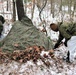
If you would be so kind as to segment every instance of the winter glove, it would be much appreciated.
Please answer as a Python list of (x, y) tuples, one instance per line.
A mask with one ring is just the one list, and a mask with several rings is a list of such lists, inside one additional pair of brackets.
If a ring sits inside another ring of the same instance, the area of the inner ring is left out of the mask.
[(61, 44), (57, 43), (56, 43), (54, 47), (54, 49), (59, 48), (57, 47)]
[(63, 38), (64, 37), (60, 34), (59, 33), (59, 38), (57, 42), (54, 47), (55, 48), (53, 49), (58, 48), (58, 46), (63, 42), (61, 42)]

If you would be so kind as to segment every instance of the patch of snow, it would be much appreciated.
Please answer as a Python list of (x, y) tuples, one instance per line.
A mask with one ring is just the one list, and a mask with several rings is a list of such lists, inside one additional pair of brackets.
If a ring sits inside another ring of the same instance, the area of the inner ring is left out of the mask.
[(46, 51), (42, 51), (40, 55), (43, 57), (44, 54), (48, 55), (50, 53)]

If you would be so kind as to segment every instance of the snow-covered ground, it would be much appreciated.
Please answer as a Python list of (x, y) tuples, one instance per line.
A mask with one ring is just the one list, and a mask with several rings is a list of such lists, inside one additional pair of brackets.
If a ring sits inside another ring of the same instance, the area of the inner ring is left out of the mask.
[(42, 58), (44, 54), (48, 55), (49, 56), (46, 58), (44, 58), (45, 62), (47, 62), (47, 65), (49, 64), (49, 66), (46, 66), (42, 61), (43, 60), (38, 59), (37, 62), (38, 63), (34, 63), (32, 60), (25, 62), (27, 63), (20, 63), (13, 61), (8, 62), (10, 63), (6, 63), (0, 64), (0, 75), (76, 75), (76, 63), (68, 63), (64, 60), (63, 59), (64, 55), (66, 55), (65, 52), (66, 54), (66, 49), (64, 45), (61, 46), (61, 47), (56, 50), (55, 51), (54, 56), (55, 54), (54, 58), (50, 57), (48, 54), (48, 51), (42, 51), (41, 54)]
[[(46, 59), (45, 60), (45, 61), (49, 61), (50, 62), (50, 66), (48, 67), (40, 60), (38, 60), (37, 64), (34, 64), (32, 60), (28, 61), (26, 62), (28, 63), (23, 63), (23, 64), (13, 61), (12, 61), (8, 63), (6, 63), (0, 64), (0, 75), (76, 75), (76, 64), (75, 62), (71, 63), (67, 63), (64, 59), (63, 61), (63, 57), (65, 58), (67, 54), (67, 51), (64, 45), (60, 46), (57, 50), (56, 48), (54, 55), (55, 55), (55, 58), (51, 58), (50, 56)], [(49, 27), (50, 23), (54, 22), (57, 23), (57, 21), (60, 21), (60, 15), (58, 19), (58, 17), (53, 18), (51, 17), (49, 12), (45, 11), (47, 12), (43, 12), (44, 18), (46, 22), (46, 29), (48, 33), (48, 35), (52, 40), (56, 41), (58, 38), (59, 33), (56, 33), (52, 31)], [(37, 7), (35, 7), (34, 13), (34, 17), (32, 21), (34, 25), (38, 28), (43, 29), (43, 28), (42, 24), (40, 27), (39, 24), (41, 23), (39, 18), (38, 13), (39, 13)], [(32, 15), (28, 13), (30, 10), (31, 9), (27, 9), (27, 16), (30, 18), (31, 16)], [(68, 18), (67, 17), (66, 19), (67, 15), (64, 16), (65, 22), (67, 18), (67, 22), (69, 19), (69, 15)], [(9, 27), (7, 26), (5, 26), (6, 31), (10, 30), (9, 29)], [(74, 18), (74, 21), (76, 21), (76, 15)], [(46, 53), (48, 53), (47, 51)]]

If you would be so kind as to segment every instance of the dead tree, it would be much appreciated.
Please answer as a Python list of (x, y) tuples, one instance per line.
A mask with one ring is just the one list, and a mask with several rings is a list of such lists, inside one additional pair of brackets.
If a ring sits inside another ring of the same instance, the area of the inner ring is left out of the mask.
[[(41, 14), (47, 3), (47, 0), (43, 0), (43, 3), (41, 7), (39, 4), (39, 2), (37, 2), (37, 6), (39, 10), (39, 17), (42, 23), (43, 21), (41, 17)], [(46, 32), (46, 36), (47, 34), (46, 27), (46, 23), (44, 19), (44, 23), (43, 27)]]
[(43, 0), (43, 3), (41, 7), (37, 1), (37, 6), (39, 10), (39, 16), (41, 21), (42, 21), (41, 14), (47, 3), (47, 0)]

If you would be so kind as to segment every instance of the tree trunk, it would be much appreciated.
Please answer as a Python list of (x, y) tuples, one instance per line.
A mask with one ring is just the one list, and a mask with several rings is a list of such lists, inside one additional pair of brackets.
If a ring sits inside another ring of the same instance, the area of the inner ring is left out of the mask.
[(76, 0), (75, 0), (73, 4), (73, 8), (72, 17), (74, 17), (74, 13), (76, 12)]
[(63, 16), (64, 18), (62, 7), (62, 0), (60, 0), (60, 6), (59, 11), (61, 14), (61, 20), (63, 23)]
[(18, 20), (21, 20), (25, 15), (24, 11), (23, 0), (16, 0), (17, 12), (18, 16)]
[(35, 0), (32, 0), (33, 4), (32, 14), (31, 19), (33, 19), (34, 12), (35, 4)]
[(15, 5), (15, 1), (13, 0), (13, 21), (16, 21), (16, 14)]
[(7, 12), (8, 10), (8, 0), (7, 1)]
[(62, 11), (62, 0), (60, 0), (60, 6), (59, 11)]
[(74, 9), (73, 9), (75, 13), (76, 11), (76, 0), (74, 2)]
[(26, 15), (27, 10), (27, 0), (24, 0), (25, 4), (24, 8), (25, 6), (25, 11), (24, 9)]
[(51, 7), (51, 12), (53, 19), (54, 17), (54, 0), (52, 0), (50, 1)]
[(42, 21), (41, 14), (47, 3), (47, 0), (45, 0), (45, 1), (39, 13), (40, 20)]
[(70, 16), (70, 21), (71, 19), (71, 8), (72, 0), (68, 0), (68, 12)]

